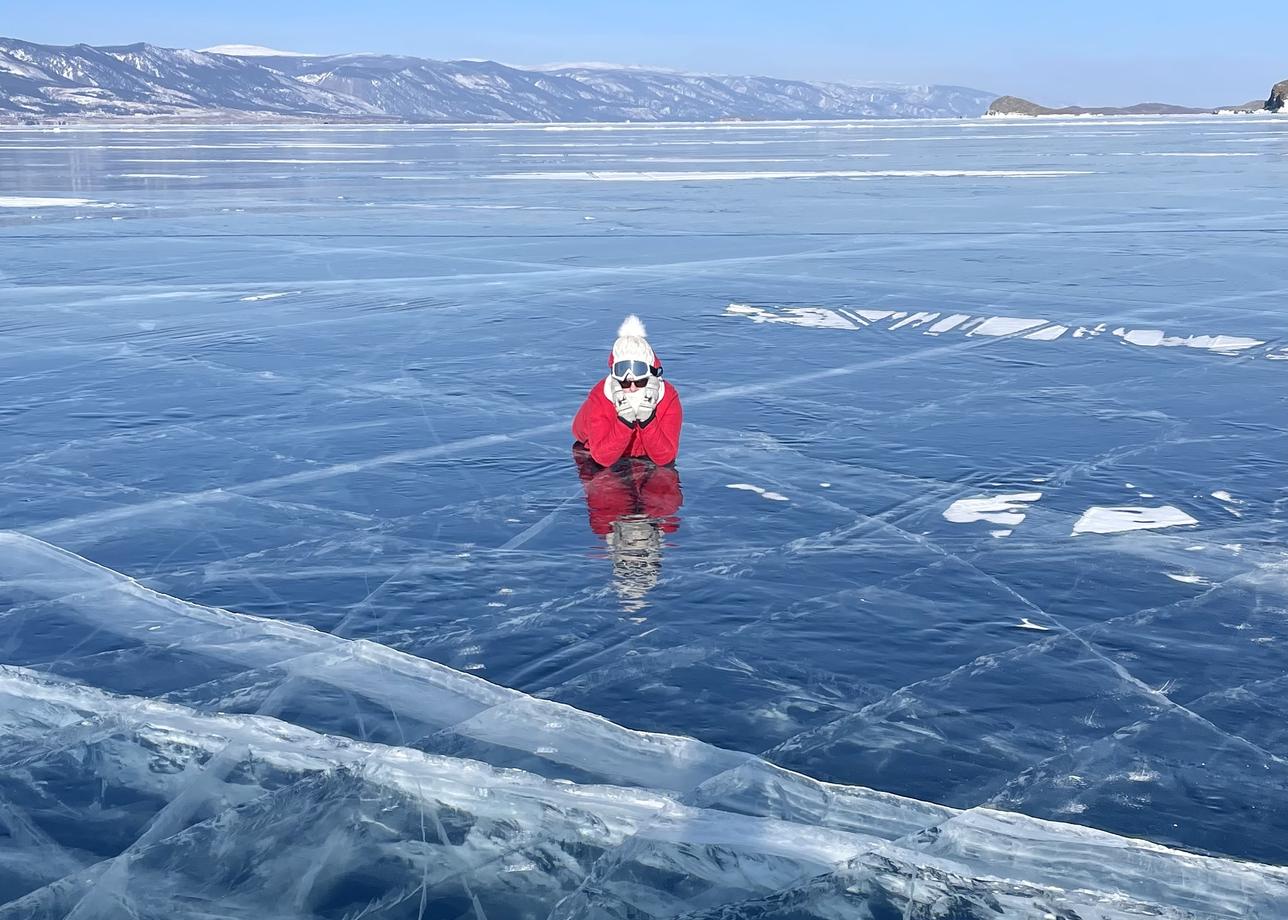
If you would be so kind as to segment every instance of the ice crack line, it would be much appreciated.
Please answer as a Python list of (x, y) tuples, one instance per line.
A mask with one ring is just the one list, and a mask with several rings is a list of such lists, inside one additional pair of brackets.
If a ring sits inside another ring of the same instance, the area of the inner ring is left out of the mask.
[[(388, 466), (480, 451), (503, 444), (546, 436), (567, 428), (567, 421), (560, 420), (513, 432), (477, 436), (427, 447), (405, 449), (362, 459), (318, 467), (231, 486), (209, 488), (98, 512), (54, 520), (27, 528), (27, 532), (45, 539), (83, 527), (96, 527), (141, 515), (201, 504), (218, 503), (288, 487), (311, 483)], [(870, 358), (850, 364), (754, 384), (713, 389), (686, 399), (687, 404), (692, 407), (760, 393), (789, 389), (815, 381), (924, 359), (937, 355), (976, 347), (981, 343), (968, 341), (949, 344), (881, 358)]]
[(1134, 621), (1180, 604), (1196, 602), (1210, 596), (1240, 576), (1236, 576), (1216, 584), (1200, 595), (1172, 604), (1140, 611), (1124, 617), (1092, 624), (1076, 629), (1071, 628), (1000, 579), (959, 556), (943, 550), (931, 541), (920, 538), (926, 546), (982, 575), (1028, 608), (1057, 626), (1059, 633), (1038, 643), (1021, 645), (999, 654), (986, 655), (963, 664), (944, 674), (919, 680), (894, 690), (852, 714), (846, 714), (787, 739), (762, 755), (771, 759), (774, 753), (792, 749), (837, 731), (847, 723), (879, 713), (881, 708), (890, 706), (916, 688), (935, 684), (994, 660), (1004, 660), (1028, 654), (1038, 645), (1050, 645), (1062, 638), (1070, 639), (1107, 667), (1127, 686), (1133, 688), (1143, 696), (1160, 704), (1165, 711), (1172, 711), (1197, 722), (1239, 745), (1275, 763), (1284, 764), (1285, 760), (1235, 732), (1222, 728), (1188, 707), (1172, 699), (1164, 692), (1150, 687), (1117, 662), (1100, 651), (1084, 634), (1114, 623)]

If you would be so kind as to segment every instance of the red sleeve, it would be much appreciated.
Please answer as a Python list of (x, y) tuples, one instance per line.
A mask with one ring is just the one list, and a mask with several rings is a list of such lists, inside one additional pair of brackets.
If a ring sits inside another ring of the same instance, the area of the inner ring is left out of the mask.
[(661, 465), (672, 463), (677, 457), (683, 417), (682, 409), (677, 391), (668, 384), (661, 404), (653, 416), (638, 428), (641, 445), (651, 460), (655, 463)]
[(613, 465), (625, 452), (636, 429), (621, 419), (603, 392), (601, 383), (592, 388), (573, 421), (572, 432), (575, 439), (586, 446), (595, 462), (605, 467)]

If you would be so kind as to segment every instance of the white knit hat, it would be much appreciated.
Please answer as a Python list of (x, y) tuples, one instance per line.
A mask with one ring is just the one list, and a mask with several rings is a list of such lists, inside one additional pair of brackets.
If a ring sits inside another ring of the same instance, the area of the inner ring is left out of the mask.
[(655, 369), (660, 367), (660, 361), (647, 340), (645, 327), (638, 317), (632, 314), (627, 317), (620, 327), (609, 358), (609, 367), (619, 361), (642, 361)]

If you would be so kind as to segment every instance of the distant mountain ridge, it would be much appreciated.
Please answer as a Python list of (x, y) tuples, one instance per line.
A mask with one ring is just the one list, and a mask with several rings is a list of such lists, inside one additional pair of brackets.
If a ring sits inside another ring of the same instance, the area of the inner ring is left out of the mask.
[(245, 45), (222, 46), (202, 52), (140, 44), (124, 46), (51, 46), (0, 37), (0, 118), (31, 120), (65, 117), (163, 116), (381, 119), (436, 122), (579, 121), (690, 121), (896, 117), (971, 117), (983, 114), (994, 94), (958, 86), (861, 85), (748, 76), (717, 76), (623, 67), (573, 66), (539, 70), (517, 68), (489, 61), (442, 61), (382, 54), (309, 55)]

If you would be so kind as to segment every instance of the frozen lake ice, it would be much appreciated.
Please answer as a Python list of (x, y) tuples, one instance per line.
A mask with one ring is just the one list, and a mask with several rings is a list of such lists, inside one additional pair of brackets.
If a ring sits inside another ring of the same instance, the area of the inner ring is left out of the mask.
[[(1280, 917), (1288, 903), (1288, 437), (1287, 118), (1192, 117), (708, 125), (0, 129), (0, 512), (0, 917), (146, 917), (889, 917), (948, 904), (961, 917)], [(600, 534), (571, 450), (570, 421), (628, 312), (641, 315), (687, 410), (673, 505)]]

